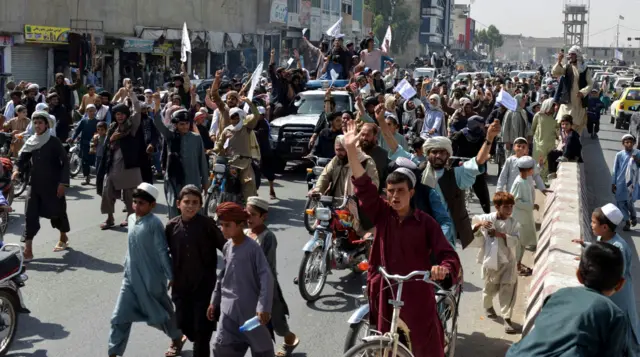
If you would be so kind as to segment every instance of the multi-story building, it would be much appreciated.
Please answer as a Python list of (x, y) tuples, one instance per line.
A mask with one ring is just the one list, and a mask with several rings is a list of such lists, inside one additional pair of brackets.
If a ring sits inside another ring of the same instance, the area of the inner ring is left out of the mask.
[[(278, 61), (284, 63), (290, 58), (290, 48), (297, 48), (302, 38), (302, 30), (307, 27), (310, 40), (318, 40), (331, 25), (343, 16), (342, 32), (350, 39), (362, 38), (363, 30), (363, 0), (196, 0), (160, 3), (148, 0), (84, 0), (76, 3), (63, 0), (51, 0), (43, 7), (41, 1), (29, 0), (18, 1), (0, 0), (0, 73), (11, 73), (14, 79), (51, 86), (56, 72), (64, 72), (69, 76), (70, 65), (78, 65), (69, 53), (77, 51), (77, 39), (84, 48), (85, 58), (81, 62), (84, 71), (95, 74), (100, 85), (112, 91), (124, 77), (137, 78), (157, 77), (157, 71), (173, 72), (178, 71), (183, 23), (187, 24), (190, 35), (192, 51), (188, 56), (187, 71), (200, 77), (209, 77), (224, 64), (230, 72), (244, 69), (253, 70), (260, 61), (268, 61), (271, 48), (276, 49)], [(166, 78), (159, 78), (154, 84), (160, 87)]]
[(475, 29), (475, 20), (469, 17), (470, 5), (456, 4), (453, 9), (453, 21), (452, 30), (453, 40), (450, 47), (455, 50), (464, 51), (473, 51), (475, 45), (474, 41)]

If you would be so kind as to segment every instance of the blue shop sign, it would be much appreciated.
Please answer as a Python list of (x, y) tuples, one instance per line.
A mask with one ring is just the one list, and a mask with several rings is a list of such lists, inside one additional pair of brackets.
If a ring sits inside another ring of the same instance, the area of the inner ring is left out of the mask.
[(152, 40), (138, 39), (124, 39), (123, 52), (147, 53), (152, 53), (153, 49), (154, 41)]

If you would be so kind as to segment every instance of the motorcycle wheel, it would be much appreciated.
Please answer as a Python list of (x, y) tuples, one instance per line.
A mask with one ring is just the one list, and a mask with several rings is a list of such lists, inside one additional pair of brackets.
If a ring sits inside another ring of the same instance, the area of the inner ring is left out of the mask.
[(70, 175), (73, 179), (74, 178), (80, 173), (82, 165), (81, 159), (78, 155), (77, 153), (73, 153), (70, 158), (69, 163)]
[(309, 216), (305, 211), (309, 209), (314, 209), (319, 206), (319, 202), (316, 198), (308, 197), (305, 206), (303, 214), (303, 219), (305, 228), (307, 229), (310, 234), (314, 233), (317, 226), (317, 221), (314, 216)]
[(11, 293), (5, 290), (0, 290), (0, 319), (3, 321), (0, 321), (0, 356), (5, 356), (8, 352), (14, 338), (16, 334), (19, 316), (16, 309), (19, 304)]
[(365, 337), (369, 335), (369, 316), (367, 313), (362, 319), (359, 323), (350, 324), (349, 329), (346, 336), (344, 348), (345, 353), (352, 348), (357, 344)]
[(220, 200), (220, 192), (216, 190), (215, 190), (210, 194), (208, 195), (206, 200), (205, 203), (206, 212), (208, 216), (214, 219), (214, 221), (217, 221), (217, 217), (216, 210)]
[[(323, 247), (318, 246), (311, 252), (304, 252), (304, 255), (300, 265), (298, 276), (298, 285), (300, 293), (303, 299), (309, 302), (316, 301), (320, 296), (326, 282), (327, 272), (319, 271), (323, 254)], [(318, 281), (315, 285), (315, 289), (310, 292), (307, 288), (307, 277), (311, 272), (315, 272), (318, 277)], [(313, 264), (317, 260), (318, 267), (314, 267)], [(316, 271), (309, 271), (313, 268)]]
[(13, 181), (12, 184), (14, 187), (14, 197), (19, 197), (25, 190), (26, 189), (29, 178), (29, 174), (27, 173), (23, 173), (19, 175), (17, 180)]

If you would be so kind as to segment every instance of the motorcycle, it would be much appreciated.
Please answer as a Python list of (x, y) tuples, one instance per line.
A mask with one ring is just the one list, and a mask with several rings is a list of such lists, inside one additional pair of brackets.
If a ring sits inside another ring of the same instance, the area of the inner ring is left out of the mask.
[[(15, 186), (11, 179), (14, 163), (10, 156), (10, 145), (13, 139), (12, 134), (2, 132), (0, 135), (0, 159), (2, 166), (2, 174), (0, 177), (0, 190), (7, 201), (9, 206), (11, 205), (13, 200), (16, 195)], [(0, 212), (0, 231), (2, 234), (6, 230), (6, 226), (8, 215), (3, 212)], [(24, 191), (24, 187), (20, 187), (22, 190), (20, 194)]]
[[(301, 296), (307, 301), (311, 302), (318, 299), (325, 285), (327, 276), (332, 269), (352, 269), (357, 272), (363, 272), (358, 269), (358, 264), (367, 259), (371, 244), (371, 238), (360, 239), (353, 228), (353, 216), (345, 207), (351, 198), (347, 198), (339, 208), (333, 208), (333, 197), (322, 196), (318, 198), (321, 205), (313, 209), (309, 209), (307, 213), (314, 216), (318, 221), (317, 227), (312, 237), (303, 248), (304, 253), (298, 272), (298, 285)], [(311, 283), (312, 279), (318, 282)], [(307, 287), (308, 284), (316, 287)]]
[(212, 171), (210, 174), (210, 182), (204, 207), (207, 215), (217, 220), (217, 216), (216, 211), (218, 204), (225, 202), (235, 202), (241, 204), (243, 200), (242, 193), (242, 184), (239, 176), (240, 172), (238, 168), (234, 167), (230, 164), (228, 158), (220, 156), (211, 157), (210, 164)]
[(74, 143), (68, 150), (69, 163), (70, 177), (75, 178), (80, 172), (82, 168), (82, 161), (80, 147), (79, 143)]
[(5, 356), (8, 352), (15, 337), (18, 325), (20, 313), (31, 313), (25, 306), (20, 289), (24, 287), (28, 277), (24, 272), (24, 259), (20, 245), (6, 243), (0, 250), (0, 356)]
[[(463, 283), (461, 278), (457, 284), (451, 284), (448, 277), (443, 283), (442, 289), (438, 289), (435, 293), (436, 307), (438, 317), (443, 329), (444, 335), (444, 352), (445, 357), (454, 357), (457, 337), (457, 328), (458, 308), (461, 296)], [(370, 307), (367, 300), (367, 287), (363, 285), (363, 295), (358, 297), (364, 303), (348, 318), (349, 330), (345, 338), (344, 351), (345, 353), (362, 341), (381, 334), (370, 327), (369, 322)], [(409, 330), (405, 323), (401, 321), (398, 324), (398, 333), (409, 343)], [(359, 269), (368, 270), (368, 261), (360, 263)]]
[[(331, 161), (331, 158), (320, 158), (316, 156), (309, 156), (308, 159), (313, 163), (313, 167), (307, 169), (307, 180), (308, 190), (311, 190), (315, 186), (317, 179), (323, 171), (325, 166)], [(315, 209), (320, 204), (316, 196), (311, 195), (307, 199), (305, 206), (305, 210), (303, 214), (303, 219), (305, 227), (312, 235), (316, 228), (316, 220), (314, 216), (308, 214), (307, 211)]]

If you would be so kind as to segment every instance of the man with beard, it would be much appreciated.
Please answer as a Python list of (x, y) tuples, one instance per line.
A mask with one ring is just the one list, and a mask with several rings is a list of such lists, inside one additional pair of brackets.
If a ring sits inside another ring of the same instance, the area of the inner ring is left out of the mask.
[(56, 136), (62, 141), (66, 141), (69, 135), (70, 129), (71, 120), (68, 107), (60, 103), (60, 93), (54, 92), (48, 95), (47, 99), (49, 107), (49, 114), (53, 115), (56, 119), (56, 124), (55, 128)]
[(24, 92), (25, 96), (22, 101), (22, 105), (24, 105), (27, 109), (27, 115), (30, 117), (36, 110), (35, 108), (38, 103), (36, 99), (36, 95), (38, 95), (39, 86), (36, 84), (30, 84)]
[[(226, 104), (220, 96), (219, 91), (223, 75), (222, 70), (218, 70), (215, 75), (215, 78), (210, 91), (211, 98), (215, 104), (219, 113), (217, 127), (217, 131), (214, 138), (218, 138), (224, 129), (230, 124), (229, 113), (231, 109), (238, 106), (239, 98), (238, 92), (232, 90), (226, 93)], [(215, 112), (213, 117), (216, 117)], [(210, 132), (213, 137), (214, 135)]]
[[(69, 111), (73, 110), (73, 103), (74, 97), (73, 92), (79, 88), (81, 84), (81, 75), (78, 75), (75, 83), (68, 85), (65, 83), (65, 79), (63, 73), (57, 73), (55, 76), (55, 84), (54, 88), (56, 93), (58, 93), (59, 97), (59, 102)], [(59, 135), (58, 137), (62, 139), (63, 139)], [(61, 121), (58, 119), (58, 123)], [(65, 136), (64, 140), (66, 140)]]
[[(486, 134), (486, 138), (476, 157), (459, 166), (451, 168), (448, 161), (453, 154), (452, 142), (447, 137), (432, 137), (425, 142), (423, 149), (428, 158), (427, 164), (422, 174), (421, 183), (437, 190), (447, 207), (454, 224), (450, 237), (457, 237), (461, 242), (464, 249), (473, 239), (473, 233), (471, 229), (471, 223), (465, 202), (465, 190), (469, 189), (476, 181), (476, 177), (486, 171), (483, 165), (490, 157), (490, 151), (494, 138), (499, 134), (501, 129), (499, 121), (495, 121), (489, 127)], [(397, 148), (391, 155), (392, 160), (402, 157), (411, 158), (410, 154), (396, 144)], [(388, 130), (383, 132), (390, 140), (392, 136)], [(421, 199), (428, 199), (427, 196)]]
[(109, 103), (110, 94), (107, 92), (102, 91), (95, 99), (94, 104), (97, 110), (96, 119), (104, 122), (109, 126), (111, 122), (111, 113)]
[(378, 145), (379, 127), (371, 123), (365, 123), (362, 127), (359, 133), (359, 146), (362, 151), (373, 159), (378, 173), (378, 178), (379, 182), (384, 182), (388, 174), (388, 168), (389, 164), (388, 151), (382, 148)]
[(172, 78), (175, 87), (179, 96), (180, 96), (182, 105), (186, 108), (189, 108), (191, 104), (191, 94), (190, 96), (191, 86), (190, 79), (186, 70), (183, 62), (181, 65), (181, 74), (175, 75)]
[(67, 248), (68, 237), (66, 233), (70, 231), (70, 226), (66, 211), (66, 203), (64, 193), (69, 184), (69, 163), (67, 155), (60, 140), (50, 134), (49, 128), (52, 121), (49, 114), (45, 111), (36, 111), (32, 116), (32, 122), (35, 134), (29, 137), (20, 151), (11, 180), (16, 180), (20, 174), (29, 167), (31, 174), (30, 188), (27, 195), (25, 214), (25, 229), (21, 241), (25, 243), (24, 256), (25, 261), (30, 261), (33, 257), (32, 243), (33, 239), (40, 229), (39, 218), (43, 217), (51, 220), (52, 226), (60, 231), (59, 241), (53, 251), (61, 251)]
[(552, 74), (554, 78), (562, 77), (560, 86), (559, 101), (560, 107), (555, 120), (559, 121), (565, 115), (570, 115), (573, 119), (573, 128), (580, 136), (586, 124), (587, 118), (586, 108), (587, 104), (585, 99), (588, 95), (593, 85), (593, 80), (589, 70), (586, 66), (579, 46), (572, 46), (568, 52), (569, 56), (568, 62), (564, 67), (561, 62), (564, 58), (564, 51), (559, 53), (557, 62), (552, 69)]

